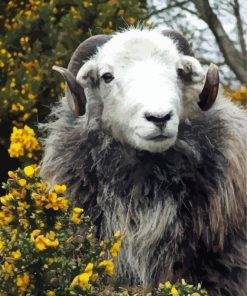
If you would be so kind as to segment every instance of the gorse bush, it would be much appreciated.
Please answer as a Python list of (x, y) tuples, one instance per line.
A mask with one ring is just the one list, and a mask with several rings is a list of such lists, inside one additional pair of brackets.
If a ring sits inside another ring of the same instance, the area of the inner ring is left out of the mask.
[[(10, 179), (3, 186), (6, 191), (5, 195), (0, 198), (0, 278), (1, 282), (0, 289), (0, 295), (62, 295), (134, 295), (133, 290), (118, 292), (108, 285), (112, 283), (115, 270), (114, 260), (118, 255), (122, 243), (121, 234), (118, 230), (112, 238), (98, 241), (95, 234), (95, 229), (89, 217), (84, 214), (84, 209), (73, 206), (64, 195), (66, 191), (66, 185), (56, 185), (52, 188), (38, 176), (39, 167), (31, 165), (25, 167), (24, 170), (19, 169), (15, 172), (9, 171)], [(175, 296), (182, 295), (207, 295), (200, 285), (192, 286), (183, 282), (173, 285), (169, 282), (160, 285), (153, 295), (171, 295)], [(135, 295), (143, 295), (143, 291), (139, 290), (139, 292), (135, 291)], [(149, 291), (148, 295), (152, 295)]]
[(28, 166), (21, 170), (9, 173), (10, 178), (4, 186), (7, 194), (0, 198), (1, 203), (0, 220), (0, 260), (1, 264), (0, 273), (1, 284), (0, 290), (3, 295), (97, 295), (107, 283), (109, 277), (114, 276), (114, 258), (118, 255), (121, 245), (120, 232), (116, 232), (112, 239), (99, 242), (95, 239), (94, 228), (89, 218), (85, 216), (83, 208), (73, 207), (64, 195), (66, 185), (55, 185), (52, 191), (47, 183), (42, 181), (37, 175), (39, 168), (35, 166)]

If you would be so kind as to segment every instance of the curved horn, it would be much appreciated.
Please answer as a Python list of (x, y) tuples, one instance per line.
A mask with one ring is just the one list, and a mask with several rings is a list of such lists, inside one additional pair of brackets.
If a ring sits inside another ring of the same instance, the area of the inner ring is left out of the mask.
[(69, 106), (73, 113), (77, 116), (83, 115), (85, 112), (86, 101), (86, 97), (83, 89), (78, 83), (75, 78), (79, 70), (82, 66), (86, 60), (96, 53), (97, 48), (101, 46), (105, 43), (111, 39), (111, 36), (103, 35), (97, 35), (91, 37), (87, 39), (79, 45), (73, 54), (71, 58), (67, 69), (62, 67), (55, 66), (54, 65), (52, 69), (58, 72), (62, 75), (65, 80), (67, 84), (66, 96), (68, 101)]
[(206, 111), (210, 109), (214, 103), (217, 97), (219, 85), (219, 72), (218, 67), (214, 64), (210, 64), (209, 68), (207, 72), (205, 83), (202, 91), (200, 95), (199, 96), (200, 101), (198, 103), (199, 107), (204, 111)]
[(170, 29), (165, 29), (167, 30), (162, 30), (161, 33), (164, 36), (168, 37), (173, 40), (175, 41), (176, 45), (178, 50), (185, 55), (191, 56), (195, 56), (194, 55), (190, 46), (188, 42), (181, 34), (174, 30)]

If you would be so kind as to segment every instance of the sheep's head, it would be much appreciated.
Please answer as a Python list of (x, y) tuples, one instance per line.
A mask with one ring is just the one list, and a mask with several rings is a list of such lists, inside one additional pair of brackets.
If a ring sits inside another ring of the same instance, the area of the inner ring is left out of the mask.
[[(101, 116), (102, 125), (111, 129), (114, 138), (140, 150), (145, 150), (156, 153), (166, 151), (176, 142), (179, 123), (183, 113), (183, 88), (185, 84), (191, 84), (204, 81), (205, 75), (199, 62), (193, 57), (186, 41), (178, 34), (168, 30), (163, 32), (143, 30), (131, 30), (108, 37), (101, 36), (93, 40), (91, 48), (101, 47), (82, 65), (89, 56), (84, 56), (80, 62), (82, 66), (73, 73), (56, 68), (64, 75), (69, 87), (67, 95), (71, 97), (69, 101), (71, 108), (81, 115), (83, 109), (85, 98), (88, 106), (93, 102), (92, 106), (101, 105), (103, 110)], [(216, 68), (211, 68), (202, 91), (198, 98), (201, 109), (206, 110), (210, 108), (217, 96), (218, 84), (218, 72)], [(97, 40), (97, 47), (93, 44)]]

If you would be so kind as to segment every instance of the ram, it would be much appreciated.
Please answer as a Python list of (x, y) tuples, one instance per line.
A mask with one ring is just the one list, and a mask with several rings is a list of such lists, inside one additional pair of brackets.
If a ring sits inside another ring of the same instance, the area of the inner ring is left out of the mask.
[(44, 142), (45, 150), (42, 165), (42, 176), (52, 183), (65, 183), (68, 188), (68, 195), (91, 216), (97, 228), (99, 237), (107, 237), (120, 230), (125, 238), (117, 263), (117, 272), (128, 285), (142, 284), (149, 289), (166, 280), (174, 281), (183, 278), (191, 282), (201, 282), (208, 289), (209, 295), (246, 295), (246, 235), (247, 155), (247, 112), (231, 103), (220, 91), (216, 100), (218, 88), (218, 71), (216, 66), (211, 65), (206, 75), (198, 61), (194, 56), (186, 40), (178, 33), (168, 29), (162, 31), (143, 29), (130, 29), (110, 36), (99, 35), (91, 37), (82, 43), (75, 51), (67, 68), (53, 67), (65, 77), (67, 84), (66, 95), (53, 110), (51, 119), (45, 125), (48, 135)]

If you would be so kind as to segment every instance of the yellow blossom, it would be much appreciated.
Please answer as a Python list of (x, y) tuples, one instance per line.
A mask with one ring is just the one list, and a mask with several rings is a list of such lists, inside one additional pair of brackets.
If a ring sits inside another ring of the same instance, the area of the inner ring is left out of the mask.
[(8, 194), (7, 194), (4, 196), (0, 197), (0, 200), (3, 205), (7, 205), (10, 200), (14, 199), (13, 195), (10, 193)]
[[(8, 150), (10, 157), (19, 157), (24, 156), (25, 153), (32, 153), (36, 151), (40, 150), (40, 145), (36, 137), (36, 135), (33, 129), (32, 129), (26, 125), (22, 128), (18, 129), (17, 127), (13, 127), (13, 130), (11, 134), (10, 141), (11, 141), (10, 146)], [(25, 108), (21, 105), (17, 105), (21, 108)]]
[(46, 296), (55, 296), (56, 295), (54, 291), (47, 291), (46, 294)]
[(131, 25), (133, 25), (136, 21), (136, 19), (132, 17), (128, 17), (127, 20), (127, 22)]
[(0, 211), (0, 225), (8, 224), (13, 221), (14, 217), (11, 212), (7, 211), (9, 210), (3, 210), (5, 211)]
[(171, 290), (171, 295), (174, 296), (179, 296), (178, 290), (174, 287), (176, 286), (173, 286)]
[(36, 230), (33, 230), (30, 236), (32, 242), (33, 241), (34, 242), (36, 238), (41, 232), (42, 231), (38, 229), (34, 229)]
[(28, 100), (29, 98), (32, 102), (35, 98), (35, 96), (31, 93), (28, 94)]
[(73, 209), (73, 213), (74, 213), (78, 215), (82, 214), (84, 211), (84, 209), (82, 208), (76, 207)]
[(24, 211), (30, 207), (30, 205), (26, 202), (24, 202), (18, 201), (18, 205), (17, 210), (20, 211)]
[(121, 232), (119, 230), (114, 233), (114, 238), (119, 239), (117, 238), (121, 237)]
[(35, 171), (34, 172), (34, 168), (30, 165), (31, 166), (26, 166), (24, 169), (24, 174), (25, 172), (26, 176), (31, 177), (33, 176)]
[(29, 223), (27, 219), (19, 219), (19, 221), (20, 225), (24, 227), (24, 229), (27, 229), (29, 225)]
[(14, 267), (14, 265), (13, 264), (6, 261), (5, 261), (3, 265), (2, 266), (4, 271), (9, 274), (13, 271)]
[(81, 222), (80, 215), (81, 217), (81, 215), (84, 211), (84, 209), (76, 207), (73, 209), (73, 213), (72, 216), (71, 221), (76, 224), (80, 224)]
[(17, 251), (11, 253), (12, 257), (16, 260), (19, 260), (20, 259), (22, 255), (20, 251), (21, 250), (17, 250)]
[(119, 251), (121, 247), (121, 240), (119, 240), (115, 243), (114, 243), (110, 250), (110, 255), (111, 253), (112, 257), (117, 257)]
[(99, 263), (99, 267), (105, 267), (105, 269), (106, 273), (110, 276), (113, 276), (114, 274), (114, 264), (112, 260), (105, 260)]
[(88, 263), (88, 264), (85, 269), (85, 272), (91, 274), (92, 276), (92, 273), (94, 265), (93, 263)]
[(19, 181), (19, 185), (23, 187), (25, 187), (27, 183), (25, 179), (20, 179)]
[(82, 288), (89, 289), (90, 289), (91, 285), (90, 283), (89, 285), (89, 279), (90, 281), (91, 274), (87, 273), (83, 273), (79, 275), (74, 278), (70, 286), (70, 288), (73, 288), (78, 285), (79, 286)]
[(59, 242), (57, 238), (56, 240), (55, 233), (52, 231), (51, 231), (46, 234), (46, 238), (45, 242), (46, 246), (51, 247), (55, 247), (59, 245)]
[(45, 242), (46, 246), (51, 247), (56, 247), (60, 244), (59, 243), (58, 239), (52, 240), (46, 239)]
[(172, 286), (173, 285), (169, 282), (171, 281), (166, 281), (165, 284), (165, 288), (171, 288)]
[(30, 280), (30, 278), (27, 272), (26, 271), (23, 275), (19, 275), (17, 276), (17, 280), (16, 282), (18, 287), (21, 292), (25, 292), (29, 284)]
[(199, 293), (195, 292), (196, 293), (192, 293), (191, 296), (201, 296)]
[(57, 194), (61, 194), (65, 192), (67, 188), (66, 185), (60, 185), (56, 184), (54, 187), (54, 189)]
[(45, 239), (44, 235), (40, 235), (36, 237), (35, 241), (35, 245), (38, 250), (41, 251), (45, 250), (47, 246), (46, 245), (46, 237)]
[(56, 211), (58, 210), (62, 210), (66, 211), (67, 210), (69, 206), (68, 204), (68, 200), (64, 198), (60, 197), (57, 197), (57, 194), (54, 192), (53, 192), (49, 194), (48, 198), (48, 202), (46, 206), (45, 207), (46, 209), (50, 209), (50, 208)]
[(12, 171), (8, 171), (8, 176), (13, 179), (16, 179), (17, 177), (17, 175)]
[(0, 238), (0, 250), (2, 250), (4, 246), (4, 242), (3, 239)]
[(52, 231), (49, 232), (45, 235), (47, 236), (41, 235), (40, 234), (41, 232), (38, 228), (31, 233), (31, 241), (35, 243), (35, 247), (40, 251), (42, 251), (46, 249), (48, 247), (57, 247), (59, 244), (59, 242), (54, 232)]
[(83, 1), (83, 6), (86, 8), (92, 5), (89, 1)]
[(54, 226), (54, 227), (56, 230), (60, 230), (62, 227), (62, 226), (61, 222), (56, 222)]

